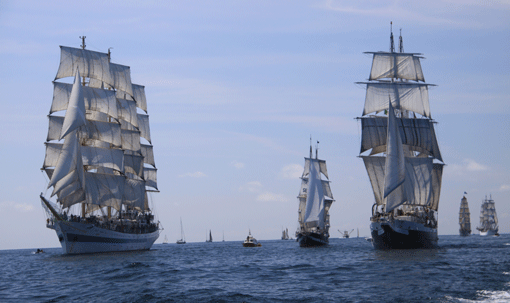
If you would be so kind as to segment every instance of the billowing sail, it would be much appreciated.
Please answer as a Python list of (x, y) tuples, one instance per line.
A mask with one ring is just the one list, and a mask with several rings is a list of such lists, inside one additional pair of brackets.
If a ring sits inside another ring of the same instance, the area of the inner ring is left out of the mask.
[(318, 161), (313, 161), (312, 158), (310, 165), (310, 170), (308, 186), (307, 191), (306, 208), (305, 213), (304, 222), (307, 227), (313, 227), (317, 226), (323, 229), (324, 225), (324, 219), (323, 221), (324, 212), (324, 195), (320, 175), (320, 170)]
[(420, 60), (420, 54), (406, 53), (382, 52), (366, 52), (373, 54), (373, 60), (369, 80), (375, 80), (387, 78), (395, 78), (419, 81), (425, 81), (421, 67)]
[(406, 175), (406, 170), (404, 158), (404, 151), (402, 146), (402, 142), (396, 121), (394, 112), (390, 101), (389, 105), (388, 118), (387, 147), (387, 155), (385, 163), (385, 173), (384, 182), (383, 197), (387, 199), (385, 210), (386, 212), (390, 212), (395, 208), (404, 203), (407, 199), (405, 188), (400, 186), (404, 183)]
[[(152, 145), (142, 144), (140, 138), (144, 138), (150, 143), (149, 115), (137, 113), (137, 107), (147, 112), (144, 86), (131, 84), (130, 67), (109, 62), (108, 54), (61, 46), (61, 61), (56, 79), (75, 76), (74, 85), (54, 81), (54, 94), (50, 115), (45, 157), (43, 167), (50, 179), (49, 187), (53, 186), (53, 195), (57, 195), (57, 200), (64, 208), (79, 203), (84, 203), (87, 213), (109, 205), (119, 211), (123, 205), (141, 210), (148, 209), (146, 190), (157, 190), (157, 176)], [(52, 114), (65, 110), (65, 116)]]

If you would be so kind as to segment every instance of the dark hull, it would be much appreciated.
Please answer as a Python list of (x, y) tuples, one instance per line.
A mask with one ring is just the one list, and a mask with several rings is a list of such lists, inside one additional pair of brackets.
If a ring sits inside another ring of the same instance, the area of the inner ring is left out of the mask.
[(471, 231), (465, 230), (459, 230), (460, 237), (461, 236), (469, 236), (471, 233)]
[(329, 241), (329, 237), (323, 234), (313, 233), (299, 233), (296, 240), (298, 242), (300, 247), (314, 247), (328, 245)]
[[(395, 231), (389, 224), (372, 223), (371, 227), (372, 243), (375, 249), (408, 249), (431, 248), (437, 247), (438, 240), (437, 229), (426, 228), (426, 230), (418, 230), (406, 229), (407, 234)], [(377, 225), (385, 231), (382, 234), (374, 228), (373, 227)], [(420, 224), (416, 223), (416, 227)]]

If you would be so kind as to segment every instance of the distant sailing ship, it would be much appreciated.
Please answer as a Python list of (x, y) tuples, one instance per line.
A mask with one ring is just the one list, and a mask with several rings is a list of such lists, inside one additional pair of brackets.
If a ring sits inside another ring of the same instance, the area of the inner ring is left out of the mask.
[(168, 244), (169, 243), (168, 240), (167, 236), (165, 235), (164, 239), (162, 243), (163, 244)]
[[(305, 159), (305, 164), (304, 171), (301, 178), (302, 180), (300, 192), (298, 197), (299, 203), (298, 217), (299, 229), (296, 233), (296, 240), (301, 247), (318, 246), (329, 244), (329, 230), (330, 226), (329, 215), (329, 211), (331, 204), (335, 201), (332, 194), (329, 183), (330, 183), (326, 166), (326, 161), (318, 159), (318, 146), (316, 149), (316, 157), (312, 159), (312, 147), (310, 144), (310, 157)], [(325, 176), (326, 180), (322, 179), (321, 175)]]
[(467, 199), (464, 195), (461, 201), (461, 202), (459, 214), (459, 222), (460, 228), (459, 230), (460, 236), (469, 236), (471, 233), (471, 228), (470, 215), (468, 203)]
[(357, 82), (366, 86), (366, 96), (363, 117), (358, 118), (361, 122), (362, 132), (360, 156), (363, 160), (371, 183), (375, 198), (375, 203), (372, 208), (371, 231), (373, 247), (379, 249), (404, 248), (422, 248), (435, 247), (438, 241), (437, 230), (437, 213), (439, 201), (443, 168), (444, 164), (441, 157), (434, 129), (434, 122), (431, 118), (428, 95), (428, 86), (425, 82), (420, 63), (421, 53), (404, 53), (402, 39), (400, 35), (400, 52), (394, 52), (393, 32), (390, 39), (390, 52), (367, 52), (373, 55), (373, 59), (369, 82)]
[(282, 230), (282, 233), (281, 240), (289, 240), (290, 238), (288, 232), (288, 228), (284, 229), (286, 230)]
[[(137, 112), (137, 108), (147, 112), (144, 86), (131, 84), (130, 67), (110, 62), (110, 53), (101, 53), (85, 49), (85, 37), (82, 37), (82, 48), (61, 47), (60, 65), (55, 80), (74, 76), (74, 83), (54, 82), (53, 102), (50, 110), (46, 152), (43, 168), (50, 180), (47, 188), (54, 187), (50, 197), (57, 196), (57, 204), (51, 202), (41, 194), (40, 198), (48, 216), (47, 227), (56, 231), (64, 253), (71, 254), (139, 250), (149, 250), (159, 236), (160, 228), (149, 207), (147, 192), (157, 191), (156, 171), (150, 135), (148, 114)], [(65, 116), (53, 114), (65, 110)], [(149, 144), (142, 144), (140, 138), (144, 138)]]
[(183, 228), (182, 222), (182, 218), (180, 218), (181, 235), (181, 238), (175, 242), (178, 244), (186, 244)]
[(480, 236), (499, 236), (498, 229), (499, 231), (498, 223), (498, 219), (496, 213), (495, 207), (495, 203), (491, 196), (490, 196), (489, 200), (485, 196), (485, 201), (484, 199), (481, 206), (480, 221), (480, 226), (476, 229), (480, 231)]
[(211, 230), (209, 231), (209, 235), (208, 239), (206, 234), (206, 242), (213, 242), (213, 240)]

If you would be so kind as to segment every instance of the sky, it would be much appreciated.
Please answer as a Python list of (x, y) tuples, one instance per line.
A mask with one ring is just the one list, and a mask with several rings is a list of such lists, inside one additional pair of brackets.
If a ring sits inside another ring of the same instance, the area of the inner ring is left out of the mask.
[(427, 83), (437, 84), (429, 90), (432, 117), (436, 122), (436, 133), (445, 164), (439, 209), (439, 235), (458, 234), (458, 213), (462, 196), (467, 192), (473, 231), (478, 224), (481, 201), (488, 194), (495, 200), (501, 234), (510, 232), (510, 99), (510, 1), (446, 0), (442, 1), (136, 1), (0, 1), (0, 88), (2, 92), (0, 117), (1, 181), (0, 210), (0, 249), (60, 247), (55, 231), (45, 228), (45, 217), (38, 195), (47, 192), (47, 179), (41, 171), (54, 80), (60, 61), (60, 46), (81, 47), (81, 36), (86, 36), (87, 49), (104, 52), (111, 48), (113, 62), (130, 66), (133, 83), (145, 85), (160, 193), (152, 194), (155, 213), (164, 229), (156, 243), (160, 243), (166, 235), (172, 243), (180, 237), (181, 217), (187, 242), (203, 242), (210, 229), (215, 240), (242, 241), (249, 231), (259, 240), (280, 239), (282, 227), (293, 235), (297, 227), (298, 194), (305, 156), (309, 153), (310, 138), (319, 142), (319, 158), (326, 160), (335, 202), (330, 209), (331, 237), (341, 237), (340, 231), (358, 229), (360, 236), (368, 236), (373, 195), (363, 161), (359, 158), (360, 124), (355, 118), (361, 116), (365, 94), (364, 88), (354, 83), (368, 79), (372, 58), (363, 52), (389, 50), (390, 20), (396, 37), (402, 29), (405, 52), (423, 53), (422, 67)]

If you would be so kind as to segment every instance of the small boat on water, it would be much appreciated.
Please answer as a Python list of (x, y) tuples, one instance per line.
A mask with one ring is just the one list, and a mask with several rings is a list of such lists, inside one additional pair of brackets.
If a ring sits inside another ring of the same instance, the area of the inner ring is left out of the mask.
[[(338, 230), (342, 235), (343, 238), (349, 238), (351, 233), (355, 230), (353, 228), (350, 232), (348, 231), (343, 231), (343, 232), (339, 230)], [(359, 237), (359, 232), (358, 235)]]
[(162, 243), (163, 244), (168, 244), (169, 243), (168, 240), (167, 236), (165, 235), (164, 239)]
[(179, 244), (186, 244), (184, 233), (183, 231), (182, 218), (180, 219), (181, 229), (181, 239), (177, 240), (176, 243)]
[(209, 235), (208, 239), (206, 234), (206, 242), (213, 242), (211, 230), (209, 231)]
[(498, 219), (496, 213), (495, 207), (495, 203), (491, 196), (490, 196), (489, 200), (486, 196), (485, 199), (482, 203), (481, 207), (480, 222), (480, 227), (477, 227), (480, 233), (480, 236), (499, 236), (498, 229), (499, 231), (498, 223)]
[(260, 247), (261, 245), (261, 243), (260, 243), (251, 235), (251, 231), (249, 231), (249, 234), (243, 244), (243, 247)]

